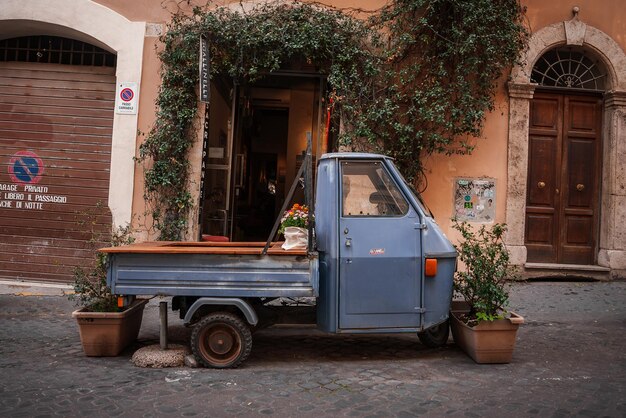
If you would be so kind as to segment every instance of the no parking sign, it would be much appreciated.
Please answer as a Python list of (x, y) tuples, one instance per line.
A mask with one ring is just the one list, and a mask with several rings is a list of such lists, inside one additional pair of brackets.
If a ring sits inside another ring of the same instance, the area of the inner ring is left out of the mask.
[(39, 156), (33, 152), (29, 151), (17, 151), (12, 157), (9, 162), (8, 170), (10, 178), (14, 183), (21, 184), (35, 184), (40, 181), (44, 172), (44, 166), (43, 162)]
[(137, 114), (137, 108), (138, 88), (137, 83), (133, 82), (122, 82), (117, 85), (116, 100), (116, 113), (121, 114)]

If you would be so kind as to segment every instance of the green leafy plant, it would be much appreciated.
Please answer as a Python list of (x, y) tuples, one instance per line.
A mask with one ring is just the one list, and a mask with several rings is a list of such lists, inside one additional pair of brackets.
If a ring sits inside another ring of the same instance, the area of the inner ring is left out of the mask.
[(383, 52), (387, 64), (381, 88), (376, 97), (376, 105), (368, 108), (367, 124), (375, 135), (370, 141), (374, 140), (383, 152), (395, 158), (400, 168), (419, 186), (423, 158), (431, 153), (464, 154), (472, 152), (481, 133), (486, 113), (494, 109), (494, 97), (498, 81), (506, 70), (515, 63), (528, 40), (528, 32), (524, 25), (524, 10), (517, 0), (396, 0), (390, 2), (370, 19), (379, 31), (388, 33), (389, 43)]
[(509, 296), (507, 288), (508, 281), (515, 278), (516, 274), (515, 268), (509, 264), (509, 253), (503, 242), (503, 236), (506, 231), (506, 224), (494, 224), (489, 230), (484, 224), (476, 230), (471, 227), (469, 223), (454, 221), (452, 227), (461, 233), (462, 239), (455, 247), (458, 253), (459, 260), (463, 265), (463, 269), (455, 273), (454, 290), (463, 297), (470, 307), (470, 311), (465, 317), (465, 321), (470, 325), (474, 325), (482, 321), (492, 321), (503, 318), (506, 313), (505, 307), (508, 303)]
[[(117, 305), (117, 298), (111, 291), (106, 282), (107, 266), (108, 258), (107, 254), (99, 252), (94, 247), (95, 258), (91, 266), (85, 267), (77, 267), (74, 269), (73, 294), (67, 295), (70, 300), (92, 312), (119, 312), (120, 310)], [(104, 243), (113, 246), (127, 245), (133, 243), (134, 239), (131, 235), (131, 229), (129, 224), (109, 233), (108, 239), (103, 237), (103, 233), (93, 232), (91, 242), (93, 247), (100, 246)]]
[(494, 110), (494, 93), (499, 79), (515, 61), (527, 42), (528, 33), (523, 23), (524, 11), (517, 0), (394, 0), (364, 20), (362, 10), (336, 9), (296, 1), (263, 3), (248, 11), (225, 8), (195, 8), (192, 15), (175, 14), (161, 40), (163, 47), (160, 53), (162, 83), (157, 101), (158, 110), (155, 123), (141, 147), (138, 160), (145, 165), (145, 198), (150, 204), (152, 218), (162, 240), (180, 240), (187, 227), (187, 220), (193, 204), (191, 196), (189, 151), (197, 136), (194, 127), (198, 106), (197, 95), (199, 40), (201, 35), (208, 37), (210, 48), (210, 76), (227, 78), (244, 87), (279, 69), (300, 64), (312, 65), (319, 74), (325, 74), (328, 84), (324, 101), (332, 110), (335, 129), (339, 144), (358, 150), (376, 151), (394, 157), (401, 170), (420, 189), (423, 157), (433, 153), (470, 153), (481, 130), (486, 112)]

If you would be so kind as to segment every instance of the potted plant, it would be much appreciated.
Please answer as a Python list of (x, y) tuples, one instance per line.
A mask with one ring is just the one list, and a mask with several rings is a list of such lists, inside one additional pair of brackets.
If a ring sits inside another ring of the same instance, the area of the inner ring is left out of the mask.
[[(77, 267), (74, 272), (73, 294), (67, 296), (82, 308), (73, 312), (72, 316), (77, 320), (83, 350), (87, 356), (118, 356), (126, 346), (136, 339), (141, 325), (144, 307), (148, 300), (135, 300), (125, 308), (118, 307), (118, 300), (106, 283), (107, 261), (107, 255), (97, 252), (93, 265), (88, 268)], [(110, 244), (115, 246), (133, 242), (129, 227), (124, 227), (111, 234)], [(103, 243), (99, 240), (92, 239), (92, 244)]]
[(518, 327), (524, 322), (523, 317), (506, 310), (509, 298), (507, 287), (507, 281), (515, 278), (516, 274), (515, 269), (509, 265), (509, 254), (502, 239), (506, 229), (506, 224), (494, 224), (489, 230), (484, 224), (475, 231), (467, 222), (454, 221), (453, 228), (461, 233), (462, 239), (455, 247), (464, 268), (455, 273), (454, 290), (464, 298), (467, 309), (451, 311), (451, 330), (455, 341), (476, 363), (507, 363), (511, 361)]
[(308, 244), (309, 209), (306, 205), (302, 205), (295, 203), (290, 210), (285, 211), (281, 220), (281, 225), (278, 232), (286, 237), (282, 248), (286, 250), (295, 249), (306, 249)]

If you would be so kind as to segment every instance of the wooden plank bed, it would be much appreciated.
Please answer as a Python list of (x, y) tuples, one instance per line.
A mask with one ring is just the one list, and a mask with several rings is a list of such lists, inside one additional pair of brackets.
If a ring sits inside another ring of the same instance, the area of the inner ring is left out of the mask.
[[(233, 255), (261, 255), (266, 242), (191, 242), (169, 241), (158, 241), (156, 242), (148, 242), (138, 243), (122, 246), (101, 248), (99, 251), (111, 254), (121, 253), (150, 254), (210, 254)], [(281, 248), (283, 242), (273, 242), (267, 252), (270, 255), (286, 255), (307, 256), (307, 249), (299, 249), (285, 250)]]

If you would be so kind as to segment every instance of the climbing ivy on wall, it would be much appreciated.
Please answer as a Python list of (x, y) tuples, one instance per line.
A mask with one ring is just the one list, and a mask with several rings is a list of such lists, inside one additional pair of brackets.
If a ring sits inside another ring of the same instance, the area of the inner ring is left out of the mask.
[[(391, 3), (372, 19), (378, 29), (389, 31), (390, 45), (385, 54), (388, 63), (383, 96), (393, 114), (389, 113), (390, 118), (382, 122), (377, 133), (387, 154), (394, 156), (404, 170), (415, 175), (420, 174), (422, 157), (434, 153), (469, 153), (474, 147), (469, 139), (479, 136), (486, 112), (493, 110), (495, 89), (504, 70), (511, 67), (526, 44), (528, 35), (523, 23), (523, 11), (517, 0), (397, 0)], [(376, 115), (370, 114), (366, 119), (375, 119)]]
[(393, 155), (404, 174), (419, 183), (423, 156), (436, 152), (471, 152), (473, 146), (465, 139), (479, 135), (486, 112), (493, 109), (495, 86), (504, 70), (514, 63), (528, 36), (522, 22), (523, 12), (516, 0), (395, 0), (366, 19), (354, 17), (358, 10), (336, 10), (318, 5), (295, 2), (267, 3), (245, 12), (222, 8), (212, 10), (196, 8), (191, 15), (180, 13), (173, 16), (166, 33), (162, 36), (163, 48), (160, 53), (162, 82), (158, 97), (156, 122), (141, 147), (139, 160), (146, 163), (145, 192), (160, 239), (179, 240), (186, 229), (189, 210), (193, 205), (190, 192), (188, 152), (197, 137), (194, 125), (198, 110), (197, 95), (199, 38), (203, 34), (209, 38), (212, 78), (218, 75), (230, 78), (241, 85), (256, 81), (265, 75), (293, 62), (306, 62), (327, 75), (335, 117), (340, 118), (343, 128), (338, 134), (340, 144)]

